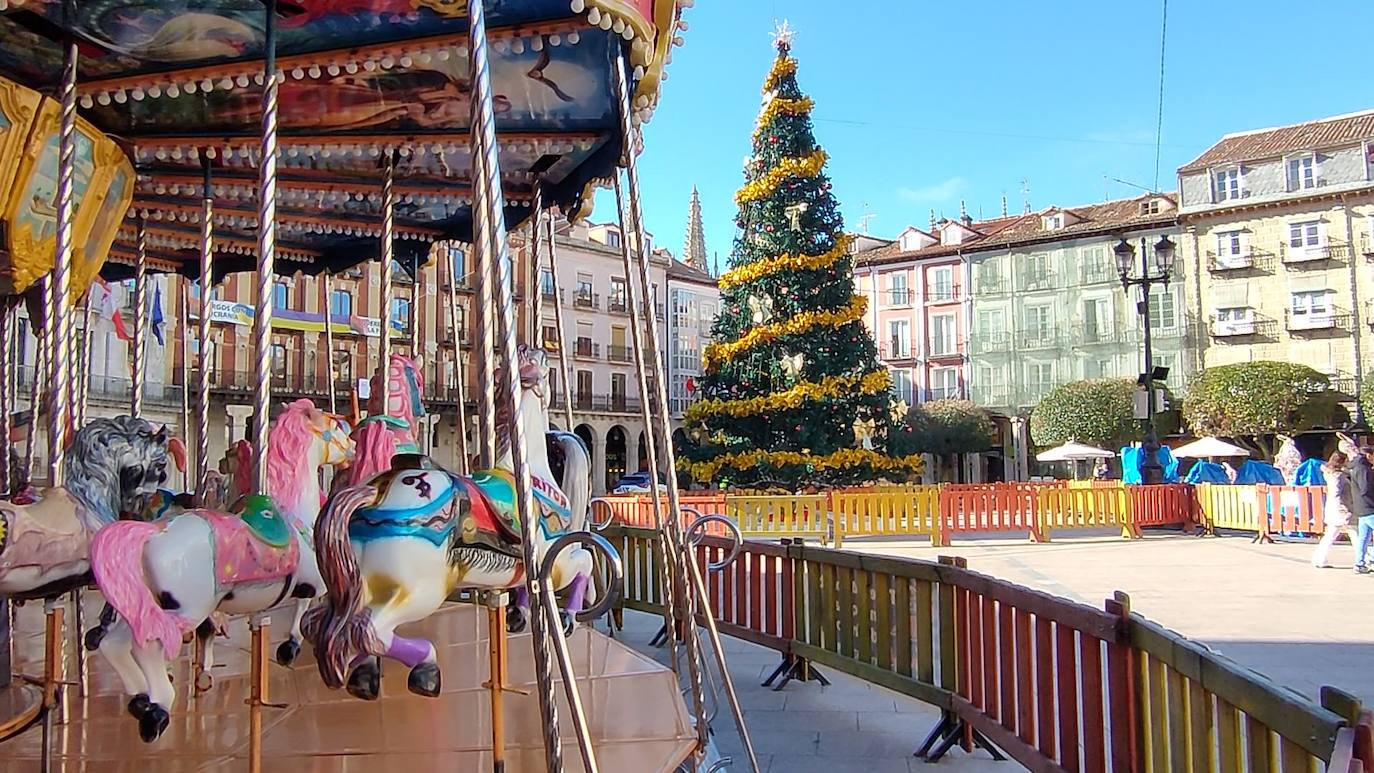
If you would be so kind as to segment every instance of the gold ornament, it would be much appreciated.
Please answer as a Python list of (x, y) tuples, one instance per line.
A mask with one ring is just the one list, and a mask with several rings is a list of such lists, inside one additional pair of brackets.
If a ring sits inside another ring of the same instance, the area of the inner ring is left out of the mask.
[(804, 355), (800, 353), (789, 356), (785, 356), (781, 358), (781, 363), (784, 373), (790, 378), (796, 378), (804, 366), (805, 362)]
[(757, 179), (743, 186), (737, 193), (735, 198), (737, 205), (759, 200), (773, 193), (786, 180), (791, 177), (802, 178), (814, 177), (819, 174), (827, 159), (825, 151), (819, 149), (806, 156), (783, 159), (773, 168)]
[(895, 423), (900, 423), (904, 421), (910, 409), (907, 403), (903, 400), (898, 399), (892, 406), (891, 416)]
[(864, 420), (856, 419), (853, 425), (853, 429), (856, 441), (865, 449), (869, 450), (873, 449), (873, 445), (872, 438), (876, 429), (876, 425), (873, 419)]
[(890, 376), (886, 370), (876, 370), (862, 376), (850, 375), (827, 377), (818, 382), (803, 382), (789, 389), (759, 397), (737, 400), (725, 400), (713, 399), (699, 401), (688, 407), (683, 419), (689, 423), (701, 422), (710, 417), (724, 416), (742, 418), (771, 411), (788, 410), (798, 407), (806, 400), (832, 399), (852, 394), (857, 387), (858, 393), (867, 395), (882, 393), (890, 388)]
[(800, 217), (810, 208), (807, 202), (799, 202), (784, 209), (784, 213), (789, 219), (792, 230), (800, 230)]
[(871, 450), (859, 449), (842, 449), (831, 454), (823, 456), (812, 456), (809, 450), (802, 453), (787, 451), (761, 451), (757, 450), (723, 455), (704, 462), (692, 463), (685, 458), (679, 458), (678, 469), (691, 474), (697, 481), (712, 480), (721, 469), (727, 467), (739, 470), (752, 468), (764, 463), (776, 466), (809, 464), (817, 471), (841, 469), (866, 465), (877, 471), (913, 475), (921, 473), (924, 465), (921, 455), (917, 454), (899, 458), (888, 457)]
[(782, 271), (795, 271), (814, 270), (828, 267), (848, 255), (853, 238), (848, 235), (840, 235), (831, 249), (818, 255), (782, 255), (764, 259), (746, 266), (726, 272), (718, 280), (719, 287), (723, 290), (736, 285), (758, 279)]

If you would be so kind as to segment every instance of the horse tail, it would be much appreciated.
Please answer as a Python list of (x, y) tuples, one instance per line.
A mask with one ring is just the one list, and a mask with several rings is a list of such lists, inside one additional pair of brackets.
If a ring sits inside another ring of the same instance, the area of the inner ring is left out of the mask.
[(130, 625), (136, 645), (156, 641), (163, 646), (167, 659), (174, 659), (180, 649), (184, 633), (195, 625), (163, 609), (148, 583), (143, 562), (146, 542), (161, 531), (160, 525), (141, 521), (117, 521), (98, 530), (90, 543), (90, 562), (96, 582), (107, 603)]
[(581, 531), (585, 528), (588, 518), (590, 504), (591, 464), (590, 454), (581, 438), (572, 432), (550, 432), (550, 436), (562, 452), (564, 463), (559, 488), (568, 496), (571, 513), (569, 531)]
[(327, 686), (337, 688), (343, 685), (346, 669), (354, 652), (364, 650), (366, 625), (359, 626), (354, 621), (363, 608), (363, 589), (360, 569), (349, 539), (348, 528), (352, 515), (359, 509), (375, 501), (378, 493), (374, 487), (356, 484), (342, 490), (332, 497), (316, 525), (314, 538), (317, 561), (327, 594), (325, 602), (312, 608), (302, 622), (302, 632), (313, 644), (319, 670)]

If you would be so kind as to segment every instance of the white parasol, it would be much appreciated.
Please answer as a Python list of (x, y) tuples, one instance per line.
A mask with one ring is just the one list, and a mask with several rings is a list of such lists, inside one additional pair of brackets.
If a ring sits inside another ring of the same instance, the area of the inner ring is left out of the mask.
[(1115, 454), (1110, 451), (1084, 444), (1071, 441), (1062, 445), (1052, 448), (1037, 454), (1036, 459), (1042, 462), (1079, 461), (1097, 459), (1107, 459), (1114, 458)]
[(1204, 437), (1173, 450), (1173, 456), (1180, 458), (1240, 457), (1250, 457), (1250, 452), (1243, 448), (1214, 437)]

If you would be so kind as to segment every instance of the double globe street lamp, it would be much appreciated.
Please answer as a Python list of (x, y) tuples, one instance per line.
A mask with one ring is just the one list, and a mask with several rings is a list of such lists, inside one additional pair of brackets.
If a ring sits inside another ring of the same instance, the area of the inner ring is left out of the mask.
[(1167, 368), (1155, 369), (1152, 353), (1152, 332), (1149, 302), (1152, 285), (1167, 284), (1170, 280), (1176, 254), (1175, 244), (1166, 236), (1161, 236), (1153, 247), (1155, 271), (1151, 271), (1146, 237), (1140, 238), (1139, 273), (1133, 275), (1133, 269), (1137, 267), (1135, 247), (1123, 237), (1113, 250), (1121, 283), (1128, 296), (1133, 285), (1143, 288), (1136, 308), (1143, 321), (1144, 357), (1144, 368), (1138, 382), (1146, 391), (1146, 433), (1143, 445), (1144, 460), (1141, 465), (1142, 481), (1146, 484), (1163, 483), (1163, 469), (1158, 460), (1160, 446), (1155, 427), (1156, 399), (1155, 382), (1167, 378)]

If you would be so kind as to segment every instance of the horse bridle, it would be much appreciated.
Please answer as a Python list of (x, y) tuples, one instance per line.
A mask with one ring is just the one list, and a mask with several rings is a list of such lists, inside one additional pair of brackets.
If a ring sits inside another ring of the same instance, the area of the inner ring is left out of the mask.
[(346, 443), (350, 436), (349, 425), (342, 415), (321, 411), (324, 416), (332, 421), (335, 426), (321, 429), (312, 425), (311, 430), (314, 435), (319, 438), (329, 447), (337, 449), (344, 458), (348, 457), (348, 447)]

